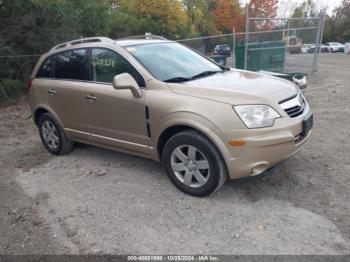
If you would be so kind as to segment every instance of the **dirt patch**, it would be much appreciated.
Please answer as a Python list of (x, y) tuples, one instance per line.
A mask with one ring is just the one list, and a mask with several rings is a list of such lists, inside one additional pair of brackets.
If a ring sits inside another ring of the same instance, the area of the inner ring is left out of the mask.
[(45, 222), (40, 214), (42, 208), (47, 205), (48, 194), (44, 192), (31, 197), (24, 193), (21, 186), (16, 181), (16, 174), (19, 172), (26, 172), (46, 162), (52, 157), (41, 147), (36, 130), (29, 118), (30, 114), (26, 104), (19, 104), (17, 105), (0, 108), (0, 197), (0, 254), (55, 254), (69, 252), (71, 249), (64, 246), (57, 241), (50, 228)]
[[(319, 71), (309, 79), (309, 86), (305, 93), (315, 115), (315, 125), (309, 144), (301, 151), (262, 176), (228, 182), (218, 194), (209, 198), (194, 198), (179, 192), (169, 181), (160, 165), (148, 160), (93, 147), (81, 146), (66, 156), (53, 157), (44, 150), (32, 121), (27, 119), (29, 110), (22, 105), (0, 109), (1, 146), (0, 150), (1, 180), (0, 197), (6, 201), (0, 204), (0, 215), (4, 218), (0, 227), (1, 242), (0, 253), (52, 253), (169, 254), (209, 253), (214, 254), (339, 254), (350, 253), (350, 206), (347, 202), (350, 198), (350, 129), (349, 116), (350, 91), (348, 87), (350, 56), (339, 54), (326, 54), (321, 56), (321, 66)], [(21, 240), (21, 232), (31, 240)]]

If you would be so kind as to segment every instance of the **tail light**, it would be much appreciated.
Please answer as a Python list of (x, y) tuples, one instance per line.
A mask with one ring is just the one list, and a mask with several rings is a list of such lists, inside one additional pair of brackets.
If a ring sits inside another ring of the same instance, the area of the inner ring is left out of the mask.
[(31, 89), (32, 85), (34, 79), (29, 79), (27, 82), (27, 90), (29, 91)]

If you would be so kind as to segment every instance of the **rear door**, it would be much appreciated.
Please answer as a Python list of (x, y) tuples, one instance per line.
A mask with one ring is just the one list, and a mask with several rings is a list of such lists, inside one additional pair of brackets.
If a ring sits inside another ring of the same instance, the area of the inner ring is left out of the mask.
[(87, 48), (80, 48), (59, 53), (53, 56), (52, 58), (54, 62), (53, 79), (47, 82), (48, 101), (50, 106), (61, 120), (67, 132), (75, 137), (87, 140), (89, 139), (90, 129), (87, 123), (88, 115), (86, 105), (86, 100), (83, 94), (84, 87), (88, 79), (87, 62)]

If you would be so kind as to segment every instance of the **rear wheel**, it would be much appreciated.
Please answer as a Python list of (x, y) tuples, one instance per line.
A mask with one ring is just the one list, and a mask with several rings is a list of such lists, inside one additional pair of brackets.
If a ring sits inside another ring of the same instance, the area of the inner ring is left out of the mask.
[(187, 130), (177, 134), (168, 140), (164, 148), (162, 158), (167, 174), (176, 187), (186, 193), (197, 196), (203, 196), (216, 193), (224, 183), (226, 179), (226, 169), (220, 153), (210, 140), (198, 132), (191, 130)]
[(45, 147), (49, 152), (53, 154), (60, 155), (64, 154), (70, 151), (73, 147), (73, 141), (68, 138), (63, 129), (60, 125), (50, 113), (46, 113), (41, 116), (40, 117), (38, 122), (39, 132), (42, 142)]

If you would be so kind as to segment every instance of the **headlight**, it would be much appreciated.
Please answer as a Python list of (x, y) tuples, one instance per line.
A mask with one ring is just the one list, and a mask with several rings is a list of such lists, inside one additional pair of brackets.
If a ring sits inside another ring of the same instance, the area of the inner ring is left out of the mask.
[(255, 128), (270, 127), (274, 125), (275, 119), (280, 117), (280, 115), (271, 107), (267, 105), (239, 105), (233, 107), (235, 111), (244, 123), (248, 128)]

